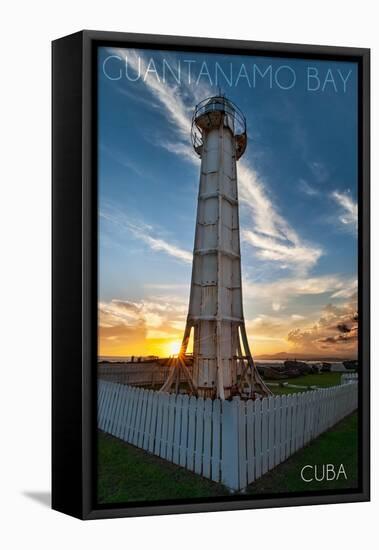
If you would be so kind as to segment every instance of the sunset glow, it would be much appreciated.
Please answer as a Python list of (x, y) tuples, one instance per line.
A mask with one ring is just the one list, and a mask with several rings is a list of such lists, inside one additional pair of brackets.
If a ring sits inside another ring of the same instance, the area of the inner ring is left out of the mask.
[(174, 342), (170, 342), (167, 346), (168, 350), (168, 355), (178, 355), (180, 351), (181, 345), (181, 341), (172, 341)]

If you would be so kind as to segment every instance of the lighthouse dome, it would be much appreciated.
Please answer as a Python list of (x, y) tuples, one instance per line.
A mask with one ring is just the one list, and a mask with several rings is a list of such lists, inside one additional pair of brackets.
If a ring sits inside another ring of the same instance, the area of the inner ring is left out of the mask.
[(202, 148), (204, 141), (204, 134), (216, 128), (220, 127), (221, 124), (230, 129), (235, 138), (237, 159), (239, 159), (245, 151), (247, 143), (246, 122), (244, 115), (236, 105), (222, 94), (205, 99), (196, 106), (192, 120), (192, 124), (191, 133), (192, 143), (196, 153), (201, 157)]

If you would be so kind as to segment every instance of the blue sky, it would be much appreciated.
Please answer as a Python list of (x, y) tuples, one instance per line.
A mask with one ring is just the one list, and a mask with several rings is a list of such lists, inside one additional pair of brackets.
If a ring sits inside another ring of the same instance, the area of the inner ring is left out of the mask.
[(104, 355), (165, 354), (181, 339), (188, 303), (200, 162), (191, 147), (190, 121), (195, 104), (220, 90), (244, 112), (247, 121), (248, 149), (238, 164), (244, 305), (247, 327), (253, 353), (299, 352), (320, 355), (353, 356), (356, 350), (357, 204), (357, 71), (354, 63), (159, 51), (100, 48), (98, 70), (99, 104), (99, 210), (100, 219), (99, 264), (100, 352)]

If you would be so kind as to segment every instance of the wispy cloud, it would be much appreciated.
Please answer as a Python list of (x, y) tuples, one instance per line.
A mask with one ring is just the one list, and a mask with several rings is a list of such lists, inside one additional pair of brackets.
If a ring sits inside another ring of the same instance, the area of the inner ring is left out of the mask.
[(144, 97), (138, 94), (133, 93), (132, 91), (127, 88), (123, 87), (124, 86), (120, 85), (116, 87), (119, 93), (137, 102), (142, 104), (146, 107), (150, 108), (154, 108), (158, 109), (159, 105), (158, 104), (151, 101), (151, 98)]
[(136, 237), (142, 240), (149, 245), (152, 250), (158, 251), (162, 251), (175, 258), (184, 262), (188, 263), (192, 263), (193, 254), (192, 253), (170, 243), (162, 239), (156, 238), (150, 235), (143, 232), (140, 228), (136, 228), (133, 232)]
[(190, 136), (191, 118), (190, 107), (185, 105), (181, 98), (180, 89), (180, 85), (170, 85), (157, 79), (153, 74), (148, 71), (148, 65), (149, 61), (138, 51), (131, 49), (117, 49), (112, 48), (110, 53), (117, 55), (123, 59), (127, 59), (128, 66), (138, 74), (144, 74), (144, 81), (146, 86), (153, 95), (165, 108), (171, 121), (175, 126), (180, 134), (184, 137)]
[(346, 226), (351, 226), (355, 229), (357, 228), (358, 220), (358, 208), (357, 203), (353, 200), (351, 196), (348, 192), (344, 192), (334, 191), (331, 195), (335, 202), (339, 205), (341, 212), (338, 218), (341, 223)]
[(260, 259), (278, 263), (282, 268), (292, 268), (301, 273), (306, 273), (316, 264), (323, 252), (321, 248), (305, 242), (277, 210), (274, 204), (268, 197), (265, 187), (254, 170), (245, 163), (238, 166), (239, 180), (239, 191), (241, 200), (250, 210), (252, 228), (243, 230), (242, 235), (243, 239), (256, 248)]
[(137, 175), (141, 176), (146, 177), (146, 174), (142, 171), (140, 167), (123, 153), (120, 152), (102, 143), (100, 146), (100, 150), (102, 151), (125, 168), (133, 170)]
[(152, 282), (154, 283), (147, 283), (143, 286), (148, 289), (153, 289), (167, 291), (188, 290), (189, 286), (189, 283), (156, 283)]
[(320, 194), (318, 189), (317, 189), (313, 186), (306, 180), (302, 178), (299, 181), (298, 187), (299, 191), (310, 197), (314, 197)]
[(289, 268), (294, 268), (298, 274), (306, 274), (315, 265), (322, 254), (322, 249), (309, 246), (297, 239), (293, 240), (288, 239), (284, 242), (279, 238), (273, 238), (263, 234), (249, 230), (242, 230), (242, 236), (245, 240), (256, 248), (258, 257), (264, 260), (276, 262), (284, 269)]
[(159, 145), (164, 148), (168, 151), (183, 158), (193, 164), (198, 166), (198, 158), (194, 154), (192, 147), (189, 146), (188, 143), (184, 143), (179, 141), (175, 143), (165, 140), (160, 140)]
[(157, 229), (145, 223), (133, 219), (114, 208), (106, 210), (104, 209), (100, 211), (100, 217), (130, 233), (137, 239), (143, 241), (151, 249), (159, 252), (163, 252), (179, 261), (187, 263), (192, 263), (193, 254), (190, 252), (172, 243), (161, 237), (157, 237)]
[[(168, 330), (172, 332), (176, 332), (183, 327), (185, 321), (186, 307), (186, 301), (182, 300), (177, 297), (155, 296), (134, 302), (126, 300), (114, 299), (108, 302), (102, 301), (99, 304), (99, 326), (103, 329), (121, 328), (155, 330), (155, 329)], [(108, 331), (111, 337), (113, 331)]]
[[(239, 163), (238, 169), (239, 177), (239, 194), (241, 202), (246, 208), (249, 213), (249, 226), (245, 230), (243, 235), (246, 241), (256, 249), (258, 257), (263, 260), (276, 263), (282, 268), (291, 268), (302, 273), (309, 271), (317, 262), (323, 252), (321, 248), (304, 241), (279, 212), (269, 197), (264, 183), (255, 171), (244, 158)], [(211, 94), (211, 89), (204, 87), (196, 87), (169, 85), (158, 80), (154, 74), (146, 73), (148, 62), (140, 53), (132, 50), (112, 50), (121, 57), (127, 56), (128, 64), (134, 71), (146, 75), (145, 84), (154, 97), (164, 108), (169, 120), (174, 126), (178, 138), (176, 142), (169, 142), (164, 140), (159, 144), (171, 152), (180, 156), (189, 162), (198, 162), (191, 148), (189, 141), (193, 103), (197, 102)], [(315, 163), (314, 169), (321, 172), (321, 165)], [(184, 94), (187, 99), (187, 104), (183, 98)], [(188, 97), (192, 101), (192, 105), (188, 101)], [(160, 246), (159, 241), (156, 246)]]
[(318, 183), (325, 183), (329, 177), (329, 172), (325, 165), (321, 162), (315, 161), (311, 161), (308, 166), (311, 172)]
[(348, 278), (337, 275), (324, 275), (324, 276), (304, 278), (299, 277), (293, 278), (285, 278), (269, 283), (257, 283), (248, 281), (244, 281), (244, 293), (247, 298), (253, 298), (258, 296), (261, 300), (266, 300), (271, 303), (273, 311), (280, 311), (293, 298), (297, 298), (303, 296), (320, 296), (324, 294), (335, 299), (351, 298), (355, 293), (357, 288), (357, 280), (354, 278)]

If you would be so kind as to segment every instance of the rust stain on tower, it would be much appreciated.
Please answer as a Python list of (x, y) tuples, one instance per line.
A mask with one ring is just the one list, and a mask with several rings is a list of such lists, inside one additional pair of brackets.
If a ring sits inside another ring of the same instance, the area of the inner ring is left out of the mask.
[[(206, 99), (197, 105), (193, 116), (191, 134), (194, 150), (201, 159), (201, 165), (189, 308), (183, 340), (179, 356), (170, 359), (171, 371), (161, 391), (180, 391), (184, 379), (189, 393), (203, 397), (227, 399), (235, 395), (250, 398), (272, 394), (260, 377), (253, 360), (248, 343), (243, 312), (237, 174), (237, 162), (245, 151), (247, 143), (246, 122), (244, 116), (237, 106), (221, 95)], [(193, 332), (193, 364), (190, 370), (185, 356), (192, 330)]]

